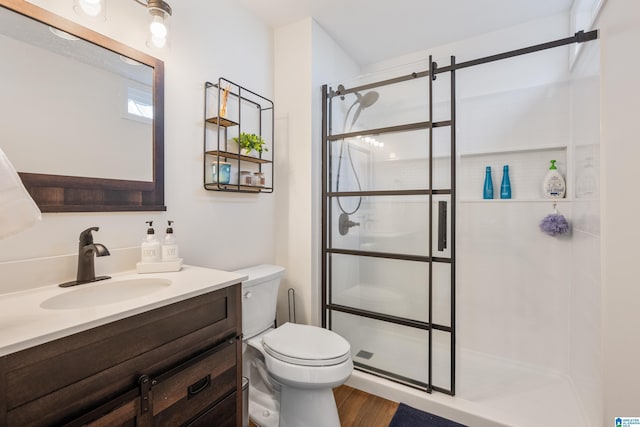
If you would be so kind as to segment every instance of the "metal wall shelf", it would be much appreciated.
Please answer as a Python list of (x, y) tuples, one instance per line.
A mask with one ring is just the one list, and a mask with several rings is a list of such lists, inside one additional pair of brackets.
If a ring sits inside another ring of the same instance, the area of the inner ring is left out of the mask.
[[(274, 170), (273, 166), (274, 146), (274, 105), (272, 101), (235, 83), (220, 77), (217, 83), (205, 82), (205, 92), (203, 154), (203, 186), (205, 190), (214, 191), (249, 193), (272, 193), (274, 189)], [(241, 147), (232, 142), (234, 136), (238, 137), (243, 132), (254, 133), (262, 137), (267, 144), (267, 149), (257, 157), (241, 153)], [(264, 174), (265, 185), (247, 185), (239, 180), (240, 171)], [(231, 163), (230, 181), (220, 182), (215, 181), (212, 172), (214, 166), (219, 171), (222, 163)], [(228, 91), (226, 103), (229, 114), (223, 114), (222, 101), (224, 91)]]

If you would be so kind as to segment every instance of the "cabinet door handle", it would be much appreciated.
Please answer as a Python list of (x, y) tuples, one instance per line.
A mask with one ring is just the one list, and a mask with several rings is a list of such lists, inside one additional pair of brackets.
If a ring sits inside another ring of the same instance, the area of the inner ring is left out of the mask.
[(211, 383), (211, 375), (209, 374), (188, 387), (187, 390), (187, 398), (189, 399), (193, 397), (208, 387)]

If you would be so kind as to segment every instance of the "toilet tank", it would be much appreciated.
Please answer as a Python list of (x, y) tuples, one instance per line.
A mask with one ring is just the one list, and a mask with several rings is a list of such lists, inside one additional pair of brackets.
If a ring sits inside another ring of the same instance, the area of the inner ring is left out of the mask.
[(263, 264), (234, 271), (236, 273), (248, 276), (248, 279), (242, 283), (242, 309), (243, 325), (242, 327), (244, 339), (250, 338), (269, 328), (274, 326), (279, 285), (284, 274), (285, 268), (275, 265)]

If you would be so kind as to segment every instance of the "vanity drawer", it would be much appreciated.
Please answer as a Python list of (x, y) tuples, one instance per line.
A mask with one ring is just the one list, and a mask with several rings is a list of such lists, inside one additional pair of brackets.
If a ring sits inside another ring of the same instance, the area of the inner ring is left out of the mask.
[(129, 392), (99, 407), (62, 427), (140, 427), (144, 425), (140, 420), (140, 404), (141, 402), (138, 388)]
[(181, 426), (196, 414), (203, 412), (214, 403), (234, 392), (236, 388), (237, 374), (236, 358), (237, 346), (241, 346), (241, 341), (234, 338), (192, 359), (180, 366), (158, 377), (151, 380), (150, 399), (150, 410), (153, 415), (153, 425), (166, 426)]
[[(208, 426), (217, 425), (236, 425), (236, 412), (235, 399), (232, 408), (227, 397), (235, 395), (237, 376), (236, 357), (241, 341), (233, 338), (196, 356), (184, 363), (155, 378), (151, 378), (145, 375), (140, 378), (139, 387), (85, 414), (63, 427), (73, 427), (182, 426), (194, 418), (208, 421)], [(208, 414), (205, 419), (199, 414)]]
[(218, 427), (236, 427), (236, 421), (235, 414), (238, 396), (238, 392), (235, 392), (227, 397), (221, 402), (211, 408), (191, 422), (186, 425), (186, 427), (209, 427), (213, 426)]
[(44, 426), (58, 426), (83, 414), (137, 386), (139, 378), (144, 375), (154, 378), (227, 339), (239, 336), (241, 328), (240, 285), (235, 285), (101, 326), (0, 358), (0, 410), (0, 425), (9, 427)]

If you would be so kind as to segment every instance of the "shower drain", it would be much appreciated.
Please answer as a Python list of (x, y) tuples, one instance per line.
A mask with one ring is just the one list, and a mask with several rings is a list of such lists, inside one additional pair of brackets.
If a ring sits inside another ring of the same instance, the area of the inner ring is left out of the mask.
[(356, 358), (357, 357), (365, 359), (371, 359), (371, 358), (374, 354), (374, 353), (363, 350), (361, 350), (356, 354)]

